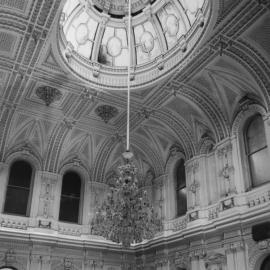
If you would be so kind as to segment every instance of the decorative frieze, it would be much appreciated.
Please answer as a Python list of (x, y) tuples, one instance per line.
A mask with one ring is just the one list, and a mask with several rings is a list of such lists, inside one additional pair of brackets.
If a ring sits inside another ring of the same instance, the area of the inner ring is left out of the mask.
[(221, 202), (221, 207), (222, 211), (223, 211), (233, 208), (235, 206), (234, 199), (235, 198), (228, 198), (222, 201)]
[(248, 194), (248, 206), (251, 208), (270, 201), (270, 192), (269, 188), (264, 188), (263, 190), (257, 191), (253, 191)]
[(76, 236), (80, 236), (82, 233), (82, 227), (79, 225), (73, 225), (63, 224), (59, 224), (58, 227), (58, 232), (61, 234)]
[(29, 225), (29, 219), (27, 218), (22, 217), (18, 216), (6, 215), (2, 215), (1, 218), (1, 227), (13, 228), (14, 229), (27, 230), (27, 229)]

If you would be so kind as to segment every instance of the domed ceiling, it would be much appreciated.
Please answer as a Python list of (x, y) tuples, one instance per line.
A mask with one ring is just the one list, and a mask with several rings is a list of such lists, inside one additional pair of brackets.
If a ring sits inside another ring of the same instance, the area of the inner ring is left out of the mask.
[[(1, 108), (0, 157), (3, 162), (12, 154), (23, 151), (35, 156), (40, 162), (41, 170), (59, 173), (66, 164), (76, 164), (88, 171), (89, 179), (95, 181), (106, 182), (106, 176), (118, 166), (120, 154), (125, 150), (126, 118), (126, 91), (107, 91), (111, 89), (126, 89), (126, 67), (117, 60), (119, 48), (115, 44), (125, 44), (126, 28), (126, 14), (124, 1), (83, 0), (63, 1), (28, 1), (22, 6), (14, 7), (16, 1), (0, 1), (4, 26), (0, 31), (0, 94)], [(201, 153), (204, 141), (214, 145), (230, 135), (232, 123), (239, 108), (239, 101), (247, 95), (254, 97), (268, 108), (270, 103), (270, 86), (269, 77), (270, 71), (269, 28), (270, 18), (268, 6), (254, 1), (208, 0), (202, 1), (178, 0), (157, 0), (155, 1), (133, 1), (132, 30), (135, 44), (135, 29), (156, 37), (157, 48), (162, 48), (160, 55), (153, 59), (149, 58), (139, 65), (136, 51), (143, 48), (140, 35), (138, 35), (138, 46), (134, 45), (133, 62), (133, 76), (131, 98), (131, 149), (135, 154), (141, 174), (145, 175), (150, 169), (156, 177), (164, 173), (171, 147), (175, 145), (183, 151), (187, 160)], [(105, 51), (106, 65), (98, 62), (101, 50)], [(172, 27), (165, 31), (166, 22)], [(186, 40), (186, 52), (184, 49), (183, 36)], [(175, 34), (174, 38), (167, 42), (165, 38), (170, 38)], [(184, 27), (188, 27), (186, 35), (183, 31)], [(144, 42), (148, 48), (152, 43)], [(127, 49), (121, 47), (121, 54)], [(153, 50), (146, 55), (152, 55)]]
[[(90, 1), (67, 0), (60, 21), (60, 44), (62, 53), (67, 64), (76, 75), (87, 80), (96, 87), (100, 86), (110, 89), (122, 89), (126, 87), (126, 68), (129, 58), (127, 34), (128, 30), (127, 1), (108, 1), (94, 0)], [(198, 43), (204, 32), (204, 27), (209, 17), (209, 4), (207, 0), (180, 0), (156, 1), (134, 0), (132, 6), (131, 53), (132, 81), (132, 89), (157, 83), (159, 79), (163, 78), (179, 65)], [(111, 84), (111, 76), (115, 76), (116, 80)]]

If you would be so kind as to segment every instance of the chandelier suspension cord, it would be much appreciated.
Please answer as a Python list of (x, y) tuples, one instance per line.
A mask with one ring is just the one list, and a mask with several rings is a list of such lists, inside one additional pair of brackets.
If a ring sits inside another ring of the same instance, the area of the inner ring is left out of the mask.
[(126, 133), (127, 137), (126, 142), (126, 151), (129, 151), (130, 145), (130, 82), (131, 64), (131, 1), (133, 0), (128, 0), (128, 61), (127, 74), (128, 72), (127, 81), (127, 129)]

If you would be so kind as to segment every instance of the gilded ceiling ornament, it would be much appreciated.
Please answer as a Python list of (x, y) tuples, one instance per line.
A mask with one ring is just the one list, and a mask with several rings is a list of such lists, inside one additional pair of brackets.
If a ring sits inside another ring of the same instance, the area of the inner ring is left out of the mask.
[(107, 123), (113, 118), (117, 115), (118, 115), (118, 111), (117, 108), (114, 107), (109, 105), (100, 105), (102, 106), (98, 106), (95, 110), (96, 115), (100, 117), (105, 123)]
[(52, 103), (61, 99), (62, 95), (62, 94), (58, 89), (48, 86), (41, 86), (36, 89), (36, 94), (39, 98), (45, 102), (46, 106), (48, 106)]

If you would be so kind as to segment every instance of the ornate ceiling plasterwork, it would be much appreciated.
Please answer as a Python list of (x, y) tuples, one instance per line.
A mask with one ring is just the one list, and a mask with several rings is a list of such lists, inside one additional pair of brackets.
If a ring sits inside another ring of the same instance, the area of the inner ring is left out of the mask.
[[(58, 20), (61, 15), (60, 1), (29, 1), (20, 8), (14, 9), (14, 3), (4, 2), (1, 20), (0, 40), (6, 41), (0, 45), (0, 121), (1, 125), (0, 136), (0, 157), (3, 161), (21, 151), (37, 158), (41, 170), (56, 172), (65, 164), (77, 164), (86, 168), (91, 180), (103, 182), (111, 159), (110, 153), (124, 141), (126, 96), (121, 91), (112, 93), (100, 90), (71, 72), (63, 55), (59, 55), (59, 46), (56, 42)], [(176, 143), (181, 146), (186, 158), (202, 153), (207, 153), (212, 144), (217, 143), (231, 134), (232, 121), (220, 104), (228, 103), (226, 110), (231, 112), (232, 117), (239, 109), (238, 101), (233, 105), (225, 100), (225, 94), (231, 99), (238, 83), (226, 70), (236, 68), (239, 82), (250, 77), (253, 92), (264, 107), (269, 110), (270, 90), (269, 75), (270, 71), (269, 54), (260, 48), (261, 40), (252, 41), (252, 33), (260, 31), (255, 27), (260, 19), (261, 29), (268, 27), (269, 20), (262, 20), (269, 15), (269, 3), (244, 0), (237, 4), (222, 4), (222, 14), (228, 14), (217, 22), (213, 20), (202, 28), (197, 25), (201, 31), (207, 30), (205, 42), (197, 46), (186, 59), (184, 64), (165, 80), (161, 80), (153, 87), (138, 86), (138, 91), (132, 93), (131, 131), (135, 149), (144, 154), (144, 158), (152, 166), (155, 176), (162, 175), (170, 145)], [(49, 85), (65, 94), (51, 106), (44, 106), (37, 98), (35, 90), (41, 85)], [(95, 109), (103, 103), (116, 108), (119, 112), (108, 126), (96, 116)], [(93, 77), (96, 82), (104, 83), (102, 72), (97, 66), (93, 66)], [(219, 62), (219, 71), (214, 75), (227, 80), (219, 80), (215, 87), (211, 82), (210, 73), (217, 68), (216, 62)], [(208, 131), (208, 137), (197, 137), (197, 123), (202, 123)], [(153, 73), (159, 76), (167, 69), (157, 60)], [(211, 1), (213, 19), (217, 19), (218, 15), (219, 1)], [(184, 102), (190, 106), (189, 114), (180, 109)], [(154, 11), (159, 9), (160, 0), (151, 5)], [(76, 157), (68, 159), (69, 154), (78, 152)], [(30, 154), (25, 145), (31, 146), (33, 150)], [(179, 42), (176, 46), (180, 51), (183, 44)], [(146, 16), (147, 7), (140, 16)], [(71, 54), (70, 65), (75, 64)], [(179, 108), (174, 108), (171, 104), (179, 104)], [(197, 84), (192, 83), (196, 76)], [(74, 149), (68, 148), (73, 143)], [(98, 50), (94, 54), (98, 58)], [(242, 95), (247, 94), (245, 88)], [(174, 62), (180, 60), (175, 57)], [(134, 80), (139, 77), (135, 74)], [(108, 83), (113, 86), (112, 80)], [(92, 14), (98, 14), (97, 10)]]
[[(104, 0), (106, 1), (100, 0), (89, 0), (89, 3), (96, 6), (104, 12), (115, 15), (126, 15), (127, 13), (127, 9), (126, 0)], [(131, 6), (132, 10), (132, 13), (135, 13), (140, 11), (144, 9), (150, 2), (150, 0), (132, 0)]]
[[(143, 12), (132, 16), (131, 38), (132, 46), (131, 54), (132, 78), (132, 89), (139, 89), (157, 84), (159, 80), (164, 79), (176, 68), (182, 68), (193, 50), (197, 47), (205, 34), (211, 17), (211, 2), (207, 0), (170, 0), (163, 3), (159, 1), (133, 1), (133, 7), (143, 8)], [(63, 63), (78, 77), (97, 89), (108, 90), (126, 90), (126, 69), (128, 62), (127, 16), (115, 19), (108, 11), (112, 8), (122, 11), (127, 3), (119, 1), (93, 1), (93, 4), (84, 5), (78, 1), (67, 0), (63, 10), (57, 35), (59, 42), (59, 52), (62, 56)], [(104, 12), (99, 13), (96, 9), (98, 5)], [(117, 75), (117, 79), (112, 83), (111, 78)]]
[(36, 94), (39, 98), (45, 102), (46, 106), (48, 106), (52, 103), (61, 99), (62, 95), (62, 94), (58, 89), (48, 86), (42, 86), (36, 89)]

